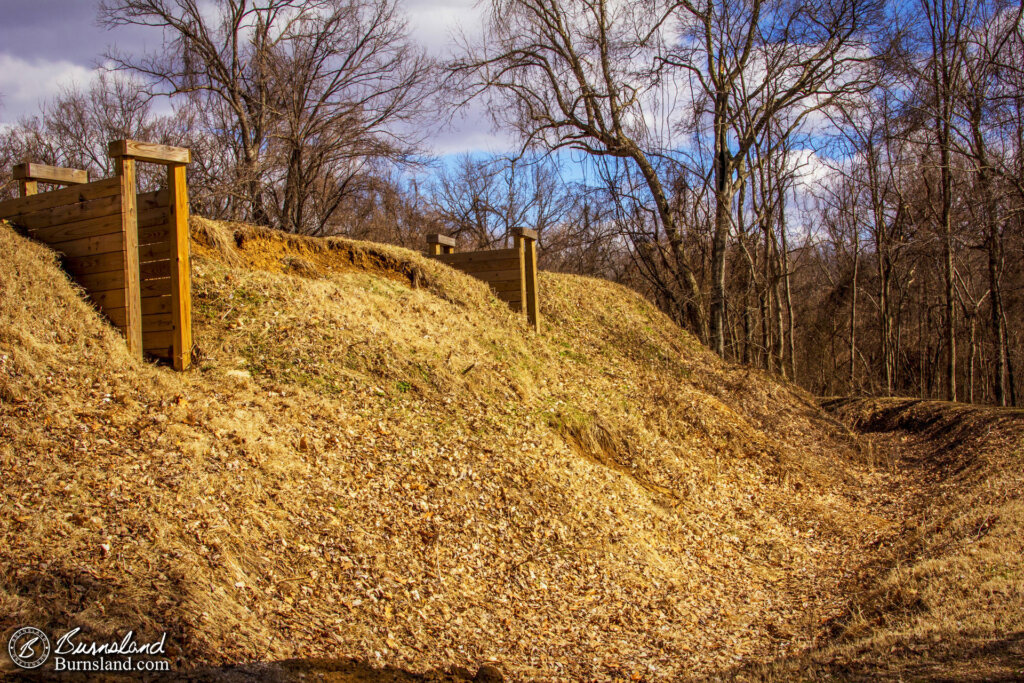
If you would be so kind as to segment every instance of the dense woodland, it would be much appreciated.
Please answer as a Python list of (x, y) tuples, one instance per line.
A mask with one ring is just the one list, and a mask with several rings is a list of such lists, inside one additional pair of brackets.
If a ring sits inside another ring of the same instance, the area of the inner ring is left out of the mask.
[[(149, 54), (106, 53), (102, 78), (43, 103), (39, 114), (0, 130), (0, 181), (5, 197), (14, 194), (10, 165), (26, 159), (110, 174), (106, 141), (126, 137), (191, 147), (195, 158), (189, 172), (194, 212), (214, 218), (253, 222), (309, 235), (343, 235), (422, 248), (428, 232), (452, 233), (467, 248), (501, 245), (517, 225), (539, 230), (542, 267), (614, 279), (642, 291), (724, 357), (791, 378), (816, 394), (906, 395), (1008, 405), (1024, 401), (1024, 269), (1024, 33), (1021, 4), (956, 0), (670, 0), (653, 4), (589, 0), (492, 0), (481, 32), (468, 32), (447, 55), (430, 54), (412, 40), (397, 0), (220, 0), (214, 12), (196, 0), (108, 0), (97, 17), (113, 33), (125, 25), (150, 26), (156, 47)], [(431, 135), (468, 112), (513, 137), (508, 153), (431, 157)]]

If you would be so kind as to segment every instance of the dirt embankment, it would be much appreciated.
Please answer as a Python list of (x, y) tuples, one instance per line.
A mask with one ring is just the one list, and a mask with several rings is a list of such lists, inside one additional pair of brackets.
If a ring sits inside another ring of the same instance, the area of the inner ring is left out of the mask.
[[(512, 679), (671, 679), (745, 673), (748, 663), (795, 662), (839, 634), (856, 643), (895, 624), (885, 598), (851, 617), (865, 581), (908, 553), (899, 540), (912, 499), (902, 493), (900, 462), (891, 466), (825, 413), (803, 391), (720, 361), (640, 297), (608, 282), (542, 273), (542, 332), (536, 335), (480, 282), (407, 250), (340, 239), (314, 240), (198, 219), (193, 223), (196, 367), (183, 375), (129, 358), (122, 342), (61, 271), (53, 253), (0, 225), (0, 468), (4, 474), (0, 533), (0, 630), (27, 623), (56, 631), (77, 626), (101, 639), (131, 629), (143, 635), (166, 632), (179, 671), (278, 672), (357, 661), (360, 669), (449, 676), (494, 665)], [(919, 522), (929, 539), (984, 519), (924, 517)], [(899, 573), (888, 592), (915, 604)]]

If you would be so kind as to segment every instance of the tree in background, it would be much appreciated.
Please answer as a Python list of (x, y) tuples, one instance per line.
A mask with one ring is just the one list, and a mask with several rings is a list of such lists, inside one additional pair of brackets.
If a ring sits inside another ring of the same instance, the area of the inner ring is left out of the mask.
[[(102, 74), (87, 88), (69, 87), (42, 105), (39, 116), (27, 117), (0, 133), (0, 172), (9, 173), (11, 166), (24, 161), (28, 161), (87, 170), (93, 179), (109, 175), (114, 171), (106, 149), (110, 140), (127, 138), (142, 139), (167, 144), (178, 144), (191, 139), (191, 121), (188, 112), (165, 116), (156, 115), (141, 83), (121, 75)], [(140, 181), (143, 185), (155, 183), (157, 173), (149, 174), (142, 168)], [(11, 196), (15, 189), (12, 184), (6, 187), (6, 196)]]
[(293, 232), (325, 235), (353, 183), (368, 167), (409, 163), (421, 139), (410, 124), (423, 112), (432, 64), (409, 40), (395, 0), (270, 0), (258, 3), (247, 0), (219, 1), (211, 7), (196, 0), (110, 0), (101, 4), (101, 17), (107, 26), (140, 25), (162, 30), (164, 50), (144, 56), (109, 54), (116, 67), (137, 75), (150, 85), (149, 93), (189, 99), (202, 132), (216, 140), (217, 169), (223, 214), (234, 219), (274, 224)]
[(677, 302), (681, 317), (696, 334), (706, 339), (707, 321), (704, 296), (685, 246), (685, 232), (670, 204), (670, 192), (666, 182), (672, 163), (665, 141), (653, 133), (651, 119), (660, 117), (655, 103), (662, 76), (650, 69), (651, 35), (667, 17), (642, 3), (608, 3), (603, 0), (495, 0), (492, 5), (485, 36), (449, 65), (452, 82), (467, 98), (489, 96), (495, 120), (518, 133), (524, 148), (536, 147), (551, 152), (570, 147), (593, 157), (625, 162), (642, 177), (646, 195), (642, 203), (653, 207), (656, 218), (651, 235), (635, 247), (650, 241), (665, 241), (669, 255), (665, 262), (683, 288)]

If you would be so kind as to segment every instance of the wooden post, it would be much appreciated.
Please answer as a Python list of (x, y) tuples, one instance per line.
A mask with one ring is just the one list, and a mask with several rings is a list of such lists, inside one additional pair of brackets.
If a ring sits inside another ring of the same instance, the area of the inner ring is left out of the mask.
[(428, 256), (434, 256), (450, 254), (455, 252), (456, 243), (455, 239), (448, 236), (434, 233), (436, 234), (427, 234), (428, 252)]
[(135, 159), (124, 156), (114, 156), (116, 172), (121, 181), (121, 217), (122, 249), (124, 276), (125, 324), (125, 336), (129, 352), (137, 358), (141, 359), (143, 354), (141, 306), (141, 296), (137, 218), (137, 193)]
[(175, 370), (181, 371), (190, 366), (192, 348), (189, 219), (189, 203), (185, 164), (174, 164), (167, 167), (168, 174), (171, 278), (171, 309), (173, 330), (172, 345), (172, 364)]
[(539, 304), (537, 282), (537, 270), (536, 241), (539, 234), (535, 230), (523, 228), (515, 228), (513, 232), (515, 239), (515, 244), (520, 253), (523, 275), (523, 307), (527, 315), (528, 320), (536, 332), (540, 332), (539, 313)]
[(38, 190), (38, 184), (36, 180), (19, 179), (19, 188), (21, 197), (25, 197), (37, 194)]

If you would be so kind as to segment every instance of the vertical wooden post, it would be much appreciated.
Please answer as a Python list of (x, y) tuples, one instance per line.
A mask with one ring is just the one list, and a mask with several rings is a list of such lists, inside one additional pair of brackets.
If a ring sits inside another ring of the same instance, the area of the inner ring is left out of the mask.
[(428, 252), (428, 256), (434, 256), (451, 254), (455, 252), (456, 240), (443, 234), (427, 234)]
[(143, 354), (139, 252), (137, 221), (137, 193), (135, 159), (125, 156), (115, 156), (114, 160), (116, 172), (121, 182), (121, 212), (122, 250), (124, 275), (125, 335), (129, 353), (140, 359)]
[(517, 228), (513, 228), (514, 242), (514, 248), (516, 252), (518, 264), (519, 298), (519, 303), (512, 309), (518, 312), (524, 312), (526, 309), (525, 305), (526, 301), (526, 279), (525, 256), (525, 246), (524, 241), (519, 233)]
[(537, 269), (536, 242), (538, 235), (537, 231), (524, 228), (515, 228), (514, 232), (516, 247), (520, 253), (523, 275), (523, 307), (527, 315), (528, 320), (536, 332), (540, 332), (539, 313), (539, 303), (537, 285)]
[(37, 194), (38, 192), (38, 184), (36, 180), (23, 179), (19, 179), (19, 188), (21, 197), (25, 197)]
[(171, 310), (173, 330), (172, 345), (172, 364), (175, 370), (184, 370), (190, 365), (192, 348), (189, 219), (189, 204), (185, 164), (174, 164), (167, 167), (169, 199), (169, 207), (171, 283)]

